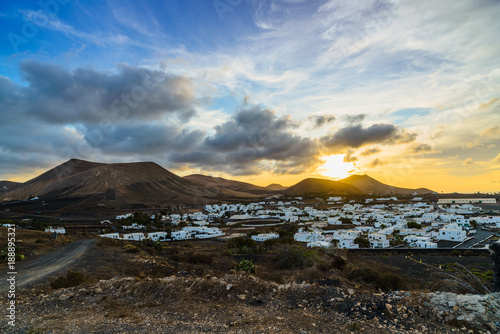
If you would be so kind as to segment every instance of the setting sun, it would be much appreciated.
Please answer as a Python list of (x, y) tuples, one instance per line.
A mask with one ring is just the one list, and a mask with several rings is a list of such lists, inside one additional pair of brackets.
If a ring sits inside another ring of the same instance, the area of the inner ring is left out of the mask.
[(356, 168), (352, 162), (344, 162), (344, 155), (340, 154), (336, 155), (327, 156), (323, 157), (324, 164), (319, 167), (318, 170), (322, 175), (327, 176), (332, 178), (341, 179), (346, 177)]

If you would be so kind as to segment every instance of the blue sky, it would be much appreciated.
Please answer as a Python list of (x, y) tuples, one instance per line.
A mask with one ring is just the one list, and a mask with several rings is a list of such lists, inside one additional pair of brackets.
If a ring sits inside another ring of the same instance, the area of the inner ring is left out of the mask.
[[(500, 158), (499, 102), (500, 50), (499, 1), (345, 1), (259, 0), (107, 1), (43, 0), (0, 3), (1, 48), (0, 53), (0, 130), (5, 134), (0, 141), (0, 179), (25, 180), (71, 157), (105, 162), (154, 161), (181, 175), (197, 172), (264, 183), (274, 179), (288, 185), (306, 176), (335, 176), (335, 171), (324, 171), (327, 156), (342, 156), (344, 163), (353, 164), (353, 173), (367, 173), (390, 184), (430, 186), (439, 180), (439, 189), (450, 190), (460, 182), (462, 191), (498, 191)], [(145, 89), (145, 77), (153, 83)]]

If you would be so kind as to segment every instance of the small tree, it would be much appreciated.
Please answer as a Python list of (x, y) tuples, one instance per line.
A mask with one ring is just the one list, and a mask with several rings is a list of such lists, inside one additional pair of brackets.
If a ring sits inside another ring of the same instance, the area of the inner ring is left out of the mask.
[(407, 227), (411, 229), (420, 229), (422, 227), (421, 224), (419, 224), (414, 221), (411, 221), (407, 223)]
[(358, 237), (354, 239), (354, 243), (360, 245), (362, 247), (369, 247), (370, 245), (370, 244), (369, 240), (363, 237)]

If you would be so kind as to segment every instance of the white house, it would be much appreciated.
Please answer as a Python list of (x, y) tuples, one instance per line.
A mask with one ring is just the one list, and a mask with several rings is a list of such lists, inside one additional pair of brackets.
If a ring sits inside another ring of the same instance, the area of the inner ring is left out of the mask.
[(437, 248), (437, 243), (432, 242), (430, 237), (416, 237), (416, 244), (415, 242), (416, 247), (421, 248)]
[(148, 238), (154, 241), (163, 241), (167, 240), (168, 234), (168, 232), (161, 231), (159, 232), (152, 232), (148, 233)]
[(456, 241), (461, 242), (465, 240), (466, 238), (466, 231), (464, 231), (461, 227), (454, 223), (455, 224), (449, 224), (440, 229), (436, 238), (439, 240)]
[(262, 242), (268, 240), (272, 239), (276, 239), (279, 238), (279, 234), (273, 233), (265, 233), (267, 234), (262, 234), (254, 235), (250, 238), (256, 241)]
[(373, 248), (386, 248), (390, 246), (390, 243), (388, 239), (387, 241), (387, 236), (386, 234), (378, 233), (371, 233), (368, 235), (368, 239), (370, 243), (370, 247)]
[(52, 227), (45, 228), (45, 232), (48, 232), (60, 234), (65, 234), (66, 232), (64, 227), (54, 227), (50, 226)]
[(338, 243), (338, 248), (352, 249), (356, 249), (359, 248), (359, 245), (354, 243), (354, 239), (356, 238), (349, 237), (345, 237), (347, 238), (340, 239)]
[(312, 231), (314, 232), (299, 232), (294, 235), (294, 240), (301, 242), (312, 242), (320, 240), (322, 240), (322, 233), (317, 231)]
[(145, 238), (144, 234), (142, 233), (132, 233), (128, 234), (124, 234), (123, 236), (123, 240), (141, 241)]
[(129, 218), (127, 217), (132, 217), (132, 214), (130, 213), (128, 214), (120, 215), (116, 216), (117, 221), (118, 220), (123, 219)]
[(112, 233), (104, 234), (100, 235), (100, 237), (116, 239), (116, 240), (120, 240), (121, 239), (118, 232), (114, 233)]
[(172, 240), (187, 240), (192, 238), (190, 233), (186, 231), (182, 230), (180, 231), (175, 231), (171, 232), (171, 236)]

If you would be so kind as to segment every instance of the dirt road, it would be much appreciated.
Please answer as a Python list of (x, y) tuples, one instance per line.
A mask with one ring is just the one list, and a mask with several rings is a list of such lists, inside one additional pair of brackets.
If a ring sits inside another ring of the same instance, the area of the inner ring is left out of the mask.
[[(91, 239), (89, 240), (81, 240), (70, 244), (58, 250), (42, 256), (24, 261), (18, 262), (16, 268), (17, 273), (16, 278), (16, 288), (25, 287), (34, 284), (39, 283), (45, 279), (67, 268), (76, 260), (93, 247), (97, 240)], [(6, 280), (8, 276), (6, 273), (7, 269), (5, 266), (3, 269), (4, 273), (0, 274), (0, 290), (2, 293), (8, 289), (8, 284)]]

